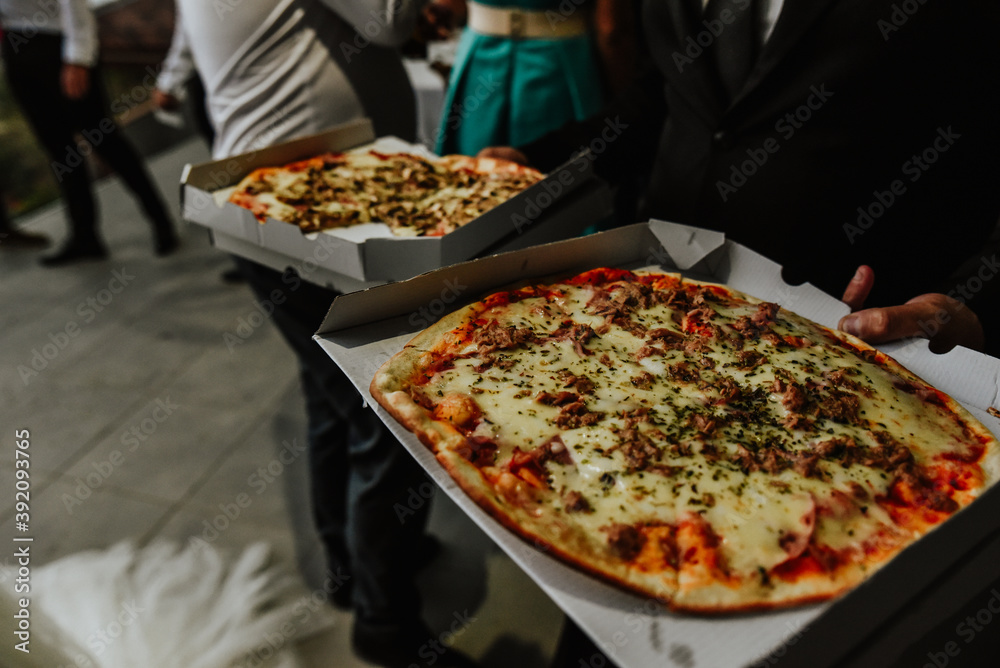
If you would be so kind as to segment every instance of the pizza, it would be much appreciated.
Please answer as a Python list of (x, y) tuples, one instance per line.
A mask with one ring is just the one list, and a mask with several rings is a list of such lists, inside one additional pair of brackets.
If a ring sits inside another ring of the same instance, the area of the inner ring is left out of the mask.
[(572, 565), (679, 610), (707, 613), (771, 608), (828, 599), (855, 586), (913, 542), (978, 497), (1000, 474), (1000, 443), (958, 403), (864, 342), (722, 285), (697, 282), (677, 275), (601, 268), (566, 279), (505, 289), (453, 312), (419, 334), (377, 372), (371, 384), (372, 397), (425, 444), (470, 497), (515, 533)]
[(243, 178), (228, 201), (250, 210), (261, 223), (269, 218), (297, 225), (306, 233), (371, 222), (385, 222), (397, 236), (440, 236), (457, 229), (542, 179), (542, 173), (509, 161), (454, 155), (433, 160), (407, 153), (386, 153), (369, 150), (346, 153), (327, 153), (278, 167), (260, 167)]

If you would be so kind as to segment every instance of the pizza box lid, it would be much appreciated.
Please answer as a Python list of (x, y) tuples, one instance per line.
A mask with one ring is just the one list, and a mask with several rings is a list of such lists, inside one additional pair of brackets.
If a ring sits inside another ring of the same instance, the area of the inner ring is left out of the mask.
[[(586, 150), (552, 172), (541, 181), (455, 231), (441, 237), (397, 237), (381, 222), (305, 234), (296, 226), (270, 219), (261, 225), (249, 211), (226, 201), (241, 179), (258, 167), (281, 165), (330, 151), (367, 150), (413, 153), (428, 158), (436, 157), (423, 146), (392, 137), (376, 138), (370, 120), (363, 119), (334, 127), (321, 133), (262, 148), (228, 158), (185, 167), (181, 179), (182, 215), (186, 220), (210, 228), (217, 243), (221, 241), (231, 251), (259, 246), (268, 252), (254, 253), (256, 261), (267, 257), (265, 264), (283, 269), (296, 263), (321, 268), (309, 281), (331, 273), (346, 278), (345, 286), (405, 279), (427, 271), (475, 257), (491, 247), (515, 239), (536, 228), (549, 227), (565, 201), (586, 192), (606, 187), (594, 177), (591, 156)], [(571, 218), (558, 221), (557, 230), (546, 230), (544, 241), (568, 237), (601, 220), (608, 207), (579, 210)], [(324, 283), (333, 287), (340, 280), (328, 278)]]
[[(933, 598), (930, 584), (996, 530), (1000, 501), (1000, 485), (995, 485), (974, 502), (907, 549), (861, 585), (835, 601), (780, 610), (709, 617), (668, 612), (655, 601), (620, 590), (565, 565), (511, 533), (471, 501), (422, 444), (375, 403), (373, 409), (437, 483), (595, 642), (614, 662), (624, 667), (659, 665), (729, 667), (756, 666), (827, 666), (835, 664), (903, 615), (904, 609)], [(514, 281), (607, 266), (631, 269), (650, 267), (678, 271), (692, 278), (724, 283), (755, 296), (772, 301), (832, 328), (849, 307), (809, 284), (790, 286), (781, 279), (781, 266), (716, 232), (654, 220), (584, 237), (496, 255), (429, 272), (409, 280), (337, 297), (315, 338), (371, 404), (368, 386), (377, 369), (415, 335), (442, 315)], [(1000, 403), (1000, 360), (959, 347), (946, 355), (933, 355), (923, 339), (879, 346), (927, 381), (954, 396), (1000, 438), (1000, 421), (985, 410)], [(930, 619), (909, 616), (904, 628), (886, 636), (897, 644), (882, 652), (900, 651), (932, 626)], [(956, 604), (965, 598), (953, 591), (947, 600)], [(992, 561), (979, 559), (980, 568), (994, 567)]]

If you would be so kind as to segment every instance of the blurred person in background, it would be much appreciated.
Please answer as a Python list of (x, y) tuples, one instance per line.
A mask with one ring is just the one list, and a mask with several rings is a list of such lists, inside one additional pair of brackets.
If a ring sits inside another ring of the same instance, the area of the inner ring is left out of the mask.
[[(160, 121), (173, 126), (179, 126), (184, 123), (182, 112), (186, 103), (189, 107), (194, 128), (209, 147), (213, 146), (215, 135), (208, 113), (204, 84), (194, 65), (183, 24), (179, 14), (179, 8), (175, 7), (175, 22), (171, 43), (156, 80), (156, 87), (152, 94), (152, 100), (159, 110), (157, 117)], [(222, 271), (221, 277), (224, 282), (233, 284), (246, 282), (238, 266)]]
[(137, 198), (153, 229), (154, 252), (161, 256), (172, 253), (179, 243), (169, 214), (140, 157), (124, 137), (106, 106), (106, 98), (98, 65), (98, 46), (96, 22), (85, 0), (61, 0), (57, 2), (40, 2), (36, 0), (0, 0), (0, 21), (4, 28), (2, 51), (7, 79), (12, 92), (46, 152), (66, 205), (71, 225), (69, 238), (57, 253), (42, 260), (45, 266), (59, 266), (83, 260), (105, 258), (107, 251), (97, 229), (96, 210), (90, 174), (74, 136), (77, 132), (116, 172)]
[(600, 110), (608, 93), (616, 93), (631, 80), (635, 64), (633, 2), (624, 0), (580, 0), (574, 3), (557, 0), (435, 0), (425, 13), (430, 23), (438, 27), (438, 37), (448, 34), (448, 28), (467, 20), (467, 26), (461, 36), (450, 77), (436, 149), (439, 154), (456, 153), (472, 155), (489, 145), (528, 143), (572, 120), (581, 120)]
[[(429, 560), (435, 546), (424, 533), (429, 503), (400, 521), (393, 509), (426, 480), (418, 465), (368, 407), (349, 380), (312, 339), (336, 293), (308, 283), (291, 269), (282, 274), (245, 260), (237, 260), (257, 297), (274, 305), (273, 320), (298, 357), (308, 416), (311, 495), (314, 518), (326, 552), (328, 571), (333, 581), (332, 604), (355, 610), (352, 644), (359, 657), (382, 666), (469, 666), (470, 659), (441, 645), (441, 652), (426, 653), (427, 643), (438, 638), (420, 619), (421, 601), (414, 580), (418, 568)], [(423, 3), (415, 0), (245, 0), (233, 6), (199, 0), (179, 0), (179, 21), (187, 39), (193, 63), (205, 83), (208, 111), (215, 133), (213, 156), (218, 159), (253, 151), (363, 116), (372, 118), (377, 135), (392, 134), (412, 141), (416, 131), (415, 99), (396, 47), (410, 36)]]
[(210, 121), (206, 104), (204, 84), (194, 64), (183, 23), (179, 15), (180, 9), (175, 7), (175, 23), (171, 43), (158, 75), (152, 97), (153, 101), (159, 109), (169, 113), (179, 113), (185, 102), (190, 101), (195, 129), (210, 147), (214, 142), (215, 133)]
[[(49, 239), (43, 235), (27, 232), (14, 227), (10, 219), (4, 191), (0, 187), (0, 249), (31, 248), (43, 248), (49, 245)], [(0, 26), (0, 43), (3, 39), (2, 24)]]
[[(909, 4), (887, 0), (645, 0), (641, 19), (652, 61), (631, 86), (597, 114), (516, 146), (490, 147), (480, 155), (514, 160), (546, 170), (556, 167), (578, 149), (601, 141), (594, 171), (614, 185), (629, 177), (637, 155), (653, 151), (637, 220), (656, 218), (717, 230), (782, 265), (784, 279), (794, 285), (807, 281), (844, 301), (854, 312), (841, 320), (838, 327), (873, 344), (923, 336), (937, 353), (959, 345), (1000, 355), (1000, 280), (997, 182), (1000, 177), (1000, 79), (994, 74), (1000, 64), (1000, 4), (992, 0)], [(595, 647), (571, 624), (557, 666), (594, 665)], [(954, 634), (954, 618), (937, 629), (935, 638), (898, 665), (915, 665)], [(961, 665), (980, 666), (996, 660), (995, 643), (982, 642), (962, 654)]]
[(0, 249), (45, 248), (49, 242), (47, 236), (25, 231), (14, 227), (10, 220), (3, 190), (0, 188)]
[(645, 1), (643, 23), (652, 62), (630, 88), (599, 113), (517, 147), (490, 147), (481, 154), (529, 163), (544, 170), (556, 166), (577, 149), (603, 137), (604, 149), (595, 159), (595, 172), (616, 184), (642, 151), (656, 152), (641, 204), (642, 219), (652, 217), (718, 230), (781, 264), (790, 283), (808, 282), (843, 299), (856, 312), (840, 322), (842, 329), (874, 343), (916, 336), (930, 338), (932, 348), (942, 352), (957, 344), (1000, 353), (999, 282), (981, 278), (997, 274), (987, 242), (1000, 214), (995, 184), (1000, 176), (1000, 131), (995, 119), (1000, 105), (1000, 80), (981, 74), (1000, 63), (1000, 44), (994, 34), (1000, 23), (1000, 4), (986, 0), (920, 6), (915, 14), (902, 13), (892, 0), (875, 0), (859, 5), (848, 0), (698, 0)]

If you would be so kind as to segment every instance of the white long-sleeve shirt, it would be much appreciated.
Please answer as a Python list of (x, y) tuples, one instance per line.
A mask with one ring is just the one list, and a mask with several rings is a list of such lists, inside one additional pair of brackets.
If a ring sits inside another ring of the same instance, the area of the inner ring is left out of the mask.
[(180, 11), (179, 5), (176, 9), (175, 24), (170, 46), (157, 77), (156, 86), (161, 90), (182, 99), (184, 95), (184, 84), (192, 77), (196, 70)]
[(85, 0), (0, 0), (0, 22), (6, 30), (23, 33), (30, 38), (36, 32), (63, 35), (63, 62), (91, 67), (96, 64), (98, 57), (98, 45), (96, 21)]
[(225, 0), (210, 3), (203, 0), (178, 0), (179, 16), (194, 63), (204, 82), (210, 118), (217, 133), (213, 154), (222, 158), (320, 130), (367, 114), (377, 121), (381, 113), (390, 127), (394, 116), (412, 118), (413, 96), (397, 53), (381, 47), (398, 45), (412, 32), (423, 0)]

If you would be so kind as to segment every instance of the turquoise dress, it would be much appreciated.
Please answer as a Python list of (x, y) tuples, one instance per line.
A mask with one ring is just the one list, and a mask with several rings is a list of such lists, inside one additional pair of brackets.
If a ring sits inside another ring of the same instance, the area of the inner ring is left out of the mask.
[[(603, 96), (597, 58), (589, 35), (559, 39), (513, 39), (484, 35), (467, 28), (461, 37), (447, 93), (436, 149), (439, 154), (455, 153), (474, 155), (483, 147), (505, 145), (518, 146), (532, 141), (572, 120), (584, 119), (600, 110)], [(481, 4), (551, 12), (557, 18), (560, 0), (480, 0)]]

